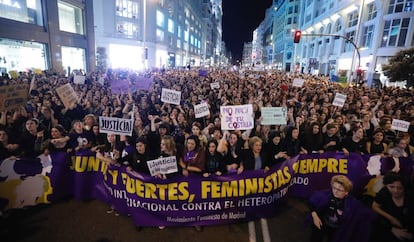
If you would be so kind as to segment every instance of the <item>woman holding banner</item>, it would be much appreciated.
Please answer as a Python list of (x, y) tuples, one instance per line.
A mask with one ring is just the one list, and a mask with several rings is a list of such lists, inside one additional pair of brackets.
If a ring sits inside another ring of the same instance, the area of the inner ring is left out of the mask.
[(152, 157), (149, 152), (147, 148), (147, 141), (145, 137), (139, 137), (135, 142), (135, 148), (133, 152), (130, 152), (125, 156), (118, 159), (118, 163), (124, 164), (127, 168), (128, 171), (133, 171), (147, 175), (151, 175), (147, 164), (147, 161), (155, 159), (155, 157)]
[(180, 161), (180, 166), (182, 167), (182, 171), (184, 176), (188, 176), (190, 172), (191, 173), (200, 173), (204, 170), (205, 164), (205, 153), (203, 148), (201, 147), (200, 142), (198, 136), (194, 135), (190, 135), (186, 140), (186, 142), (184, 152), (181, 160)]
[(344, 175), (336, 175), (331, 178), (331, 189), (317, 192), (310, 197), (309, 201), (312, 223), (312, 231), (310, 241), (313, 242), (320, 242), (324, 241), (333, 242), (348, 242), (352, 241), (365, 242), (369, 241), (372, 221), (374, 220), (374, 213), (355, 198), (350, 195), (353, 185), (351, 181)]
[(246, 170), (256, 170), (265, 169), (265, 171), (269, 170), (270, 168), (269, 160), (267, 155), (262, 148), (263, 143), (262, 139), (256, 136), (250, 138), (248, 143), (249, 149), (246, 149), (242, 150), (242, 161), (240, 165), (240, 167), (241, 171)]
[(206, 153), (205, 169), (204, 170), (203, 176), (206, 177), (210, 176), (212, 174), (219, 176), (225, 173), (226, 172), (226, 168), (224, 163), (224, 159), (223, 155), (218, 152), (217, 153), (217, 149), (218, 143), (216, 139), (212, 139), (207, 142)]
[(230, 133), (229, 131), (225, 131), (222, 138), (219, 143), (218, 146), (217, 151), (220, 153), (224, 155), (224, 160), (226, 165), (227, 171), (228, 172), (234, 172), (238, 171), (239, 166), (241, 162), (241, 150), (243, 146), (243, 141), (241, 137), (240, 138), (238, 134), (239, 133), (235, 132)]

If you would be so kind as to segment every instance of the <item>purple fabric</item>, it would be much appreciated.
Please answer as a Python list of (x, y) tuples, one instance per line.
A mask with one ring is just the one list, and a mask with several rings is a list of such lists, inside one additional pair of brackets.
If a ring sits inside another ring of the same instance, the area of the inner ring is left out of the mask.
[[(342, 219), (342, 224), (335, 233), (331, 242), (351, 242), (349, 241), (367, 242), (370, 240), (370, 236), (371, 226), (374, 222), (376, 216), (374, 212), (370, 209), (366, 207), (360, 202), (351, 196), (347, 196), (349, 197), (345, 198), (344, 209)], [(325, 190), (314, 193), (310, 198), (309, 201), (312, 207), (314, 207), (315, 211), (320, 214), (328, 205), (329, 199), (331, 196), (331, 190)]]
[[(108, 166), (96, 158), (94, 153), (85, 150), (72, 155), (65, 153), (51, 153), (52, 166), (51, 172), (46, 174), (50, 181), (53, 192), (48, 195), (48, 201), (53, 202), (69, 195), (81, 200), (98, 199), (111, 205), (119, 212), (123, 214), (130, 214), (136, 225), (144, 226), (182, 226), (224, 224), (275, 216), (280, 203), (289, 196), (308, 198), (315, 191), (329, 188), (330, 179), (333, 175), (343, 174), (349, 177), (354, 183), (356, 192), (362, 191), (370, 177), (366, 168), (369, 156), (361, 156), (357, 154), (351, 154), (347, 157), (339, 153), (314, 154), (297, 156), (278, 165), (273, 167), (266, 173), (262, 170), (245, 171), (241, 174), (233, 173), (220, 176), (211, 175), (208, 179), (192, 173), (189, 177), (176, 176), (167, 180), (163, 180), (145, 175), (127, 172), (124, 166)], [(26, 161), (16, 161), (13, 169), (20, 172), (18, 178), (13, 179), (24, 179), (28, 176), (39, 173), (38, 161), (33, 163)], [(10, 178), (5, 174), (0, 174), (0, 185), (7, 185)], [(410, 159), (400, 159), (401, 167), (408, 167)], [(14, 199), (7, 196), (3, 198), (7, 200)]]

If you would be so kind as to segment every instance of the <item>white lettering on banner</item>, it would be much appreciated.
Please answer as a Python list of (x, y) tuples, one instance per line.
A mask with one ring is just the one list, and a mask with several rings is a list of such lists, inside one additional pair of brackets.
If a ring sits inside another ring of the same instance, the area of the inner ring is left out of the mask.
[(176, 156), (171, 156), (169, 157), (163, 157), (153, 160), (147, 161), (147, 164), (150, 171), (151, 176), (154, 176), (158, 174), (168, 174), (173, 173), (178, 171)]
[(253, 107), (250, 103), (246, 105), (224, 106), (220, 106), (220, 112), (222, 117), (221, 122), (221, 126), (223, 130), (234, 130), (238, 129), (241, 130), (252, 129), (254, 124), (253, 113)]
[(408, 132), (408, 131), (410, 124), (409, 122), (402, 120), (397, 119), (393, 119), (392, 122), (392, 129), (397, 130), (403, 132)]
[(161, 100), (162, 102), (169, 103), (177, 105), (180, 105), (181, 97), (181, 92), (176, 91), (174, 90), (163, 88), (162, 87), (162, 91)]
[(198, 118), (205, 117), (203, 116), (208, 116), (210, 113), (209, 108), (207, 104), (207, 103), (204, 102), (204, 103), (199, 104), (194, 106), (195, 117)]
[(124, 119), (100, 116), (99, 119), (99, 128), (101, 133), (112, 133), (122, 135), (132, 135), (133, 125), (133, 120), (131, 119)]

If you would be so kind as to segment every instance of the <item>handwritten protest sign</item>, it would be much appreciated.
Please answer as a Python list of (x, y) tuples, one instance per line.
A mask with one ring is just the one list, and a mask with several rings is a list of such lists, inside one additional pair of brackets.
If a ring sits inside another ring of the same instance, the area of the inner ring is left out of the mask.
[(0, 111), (11, 110), (15, 109), (26, 104), (27, 100), (28, 92), (28, 86), (25, 84), (21, 84), (17, 85), (12, 85), (4, 86), (0, 87)]
[(165, 88), (162, 88), (162, 92), (161, 99), (162, 102), (169, 103), (177, 105), (180, 105), (181, 97), (181, 92)]
[(296, 78), (293, 80), (292, 86), (295, 87), (302, 87), (304, 83), (305, 80), (304, 79)]
[(208, 105), (206, 102), (203, 102), (203, 103), (195, 105), (194, 107), (195, 115), (196, 118), (200, 118), (206, 116), (208, 116), (210, 113)]
[(261, 110), (262, 118), (263, 118), (261, 122), (262, 125), (279, 125), (288, 123), (286, 121), (287, 109), (283, 107), (262, 107)]
[(340, 93), (336, 93), (335, 97), (332, 104), (335, 106), (343, 107), (345, 103), (347, 97), (348, 96)]
[(173, 173), (178, 171), (177, 163), (176, 158), (175, 156), (172, 156), (168, 157), (164, 157), (153, 160), (147, 161), (147, 163), (151, 176), (154, 176), (158, 174), (168, 174)]
[(224, 106), (220, 106), (221, 122), (221, 126), (222, 130), (245, 130), (254, 128), (253, 107), (250, 103), (246, 105)]
[(110, 117), (106, 117), (100, 116), (99, 119), (99, 128), (100, 133), (112, 133), (120, 135), (127, 135), (131, 136), (132, 135), (133, 125), (133, 119), (126, 119)]
[(218, 82), (212, 82), (214, 83), (210, 83), (211, 90), (212, 89), (219, 89), (220, 87), (220, 83)]
[(74, 105), (72, 104), (76, 104), (78, 100), (78, 97), (76, 93), (72, 87), (69, 83), (66, 84), (57, 88), (56, 87), (56, 91), (61, 100), (66, 108), (70, 108)]
[(397, 119), (393, 119), (392, 122), (392, 128), (393, 130), (397, 130), (403, 132), (408, 132), (408, 131), (410, 124), (409, 122), (402, 120)]
[(86, 77), (81, 75), (75, 75), (74, 78), (74, 83), (77, 84), (85, 84)]

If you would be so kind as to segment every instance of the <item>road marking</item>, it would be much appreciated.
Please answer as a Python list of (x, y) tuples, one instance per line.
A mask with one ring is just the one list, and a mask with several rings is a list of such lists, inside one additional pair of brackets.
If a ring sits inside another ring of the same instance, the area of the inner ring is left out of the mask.
[(256, 238), (255, 225), (254, 221), (250, 221), (249, 223), (248, 221), (249, 238), (249, 242), (256, 242)]
[(268, 219), (262, 218), (259, 220), (261, 221), (262, 233), (263, 238), (263, 242), (271, 242), (270, 233), (269, 235), (269, 230), (267, 220)]

